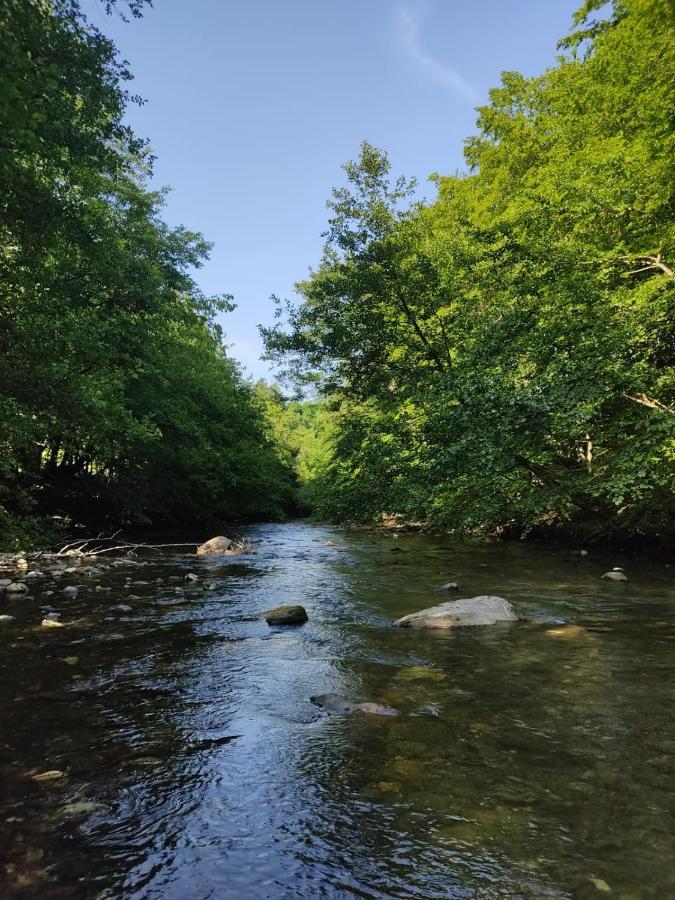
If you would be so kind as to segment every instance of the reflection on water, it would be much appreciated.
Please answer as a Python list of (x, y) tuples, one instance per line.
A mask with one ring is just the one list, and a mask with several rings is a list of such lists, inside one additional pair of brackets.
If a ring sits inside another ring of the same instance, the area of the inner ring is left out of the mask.
[[(263, 898), (267, 897), (466, 898), (668, 897), (675, 895), (672, 770), (675, 730), (670, 713), (675, 689), (673, 570), (659, 564), (507, 545), (461, 546), (439, 537), (401, 536), (395, 554), (390, 540), (293, 523), (249, 528), (254, 550), (247, 558), (212, 561), (168, 554), (109, 568), (99, 576), (67, 575), (34, 580), (29, 598), (1, 600), (3, 647), (0, 684), (0, 889), (2, 896), (36, 898)], [(391, 629), (392, 619), (448, 598), (434, 589), (450, 579), (460, 584), (459, 596), (494, 593), (509, 599), (528, 623), (442, 634)], [(328, 716), (309, 701), (310, 695), (330, 693), (397, 708), (400, 716)], [(270, 629), (261, 617), (265, 610), (286, 603), (303, 603), (311, 621), (299, 630)], [(612, 565), (625, 565), (630, 581), (623, 585), (598, 578)], [(41, 619), (54, 609), (61, 613), (64, 628), (40, 628)], [(82, 585), (76, 598), (63, 598), (67, 584)], [(182, 581), (187, 570), (201, 576), (194, 586)]]

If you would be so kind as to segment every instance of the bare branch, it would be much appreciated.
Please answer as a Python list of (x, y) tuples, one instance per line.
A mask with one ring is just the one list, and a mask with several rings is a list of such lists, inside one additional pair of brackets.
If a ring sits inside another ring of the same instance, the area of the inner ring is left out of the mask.
[(664, 404), (662, 402), (643, 393), (632, 395), (624, 393), (624, 397), (634, 402), (652, 409), (654, 409), (672, 414), (675, 414), (675, 410), (671, 407)]
[(637, 256), (633, 257), (627, 256), (620, 257), (621, 260), (627, 262), (637, 262), (646, 264), (642, 267), (625, 273), (626, 277), (643, 272), (656, 269), (661, 271), (671, 278), (675, 279), (675, 271), (665, 264), (662, 259), (660, 252), (655, 255)]

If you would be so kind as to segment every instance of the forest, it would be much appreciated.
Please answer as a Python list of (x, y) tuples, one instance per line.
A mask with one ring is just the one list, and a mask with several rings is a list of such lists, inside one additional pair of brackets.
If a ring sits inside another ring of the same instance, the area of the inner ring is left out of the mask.
[(434, 177), (438, 198), (428, 205), (414, 201), (414, 183), (392, 177), (386, 153), (364, 142), (358, 160), (345, 166), (346, 184), (333, 191), (324, 257), (308, 279), (298, 284), (299, 302), (279, 303), (279, 323), (264, 331), (271, 357), (285, 362), (289, 376), (319, 386), (330, 413), (330, 452), (315, 479), (313, 499), (323, 517), (340, 521), (381, 521), (383, 515), (457, 533), (519, 537), (556, 533), (591, 540), (665, 540), (675, 532), (675, 6), (661, 0), (588, 0), (578, 12), (554, 67), (534, 79), (509, 71), (478, 112), (477, 132), (465, 142), (466, 174)]
[[(552, 533), (594, 540), (667, 539), (675, 534), (675, 7), (671, 0), (587, 0), (560, 46), (557, 64), (535, 79), (507, 71), (478, 112), (476, 133), (465, 144), (466, 173), (433, 176), (437, 196), (430, 204), (417, 201), (414, 182), (393, 176), (387, 153), (365, 142), (330, 198), (324, 257), (289, 302), (279, 300), (275, 326), (261, 325), (269, 356), (306, 399), (263, 383), (253, 384), (226, 351), (221, 321), (234, 302), (231, 295), (205, 296), (195, 274), (211, 247), (200, 233), (162, 221), (163, 193), (150, 188), (153, 159), (148, 143), (125, 124), (131, 74), (109, 39), (85, 19), (77, 0), (2, 0), (0, 135), (0, 545), (39, 540), (54, 527), (193, 526), (309, 513), (334, 522), (375, 523), (392, 519), (461, 534), (519, 537)], [(137, 17), (146, 11), (143, 0), (106, 4), (108, 12)]]

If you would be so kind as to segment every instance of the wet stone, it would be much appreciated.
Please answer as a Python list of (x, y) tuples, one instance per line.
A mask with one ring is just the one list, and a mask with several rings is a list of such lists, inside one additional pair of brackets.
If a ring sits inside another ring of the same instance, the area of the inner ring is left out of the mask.
[(5, 588), (7, 594), (24, 594), (28, 592), (28, 586), (22, 582), (13, 582)]
[(265, 613), (265, 619), (269, 625), (301, 625), (308, 621), (308, 616), (304, 607), (297, 605), (290, 605), (276, 608)]

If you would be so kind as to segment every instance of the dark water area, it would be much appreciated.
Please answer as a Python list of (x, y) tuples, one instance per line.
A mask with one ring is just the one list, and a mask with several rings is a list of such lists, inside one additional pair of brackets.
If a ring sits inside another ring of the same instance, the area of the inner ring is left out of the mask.
[[(675, 808), (673, 791), (675, 668), (675, 570), (660, 562), (517, 545), (460, 545), (441, 537), (410, 535), (394, 540), (298, 523), (245, 527), (253, 549), (242, 557), (200, 559), (170, 550), (125, 559), (97, 574), (70, 573), (31, 578), (29, 596), (0, 595), (0, 612), (15, 619), (0, 622), (0, 896), (28, 898), (341, 898), (675, 898)], [(494, 593), (510, 601), (525, 623), (442, 632), (391, 629), (394, 618), (449, 599)], [(309, 700), (325, 692), (397, 708), (399, 716), (328, 715)], [(310, 622), (295, 629), (269, 628), (261, 614), (282, 603), (303, 603)], [(625, 566), (629, 581), (617, 584), (599, 577), (614, 566)], [(459, 582), (459, 593), (442, 595), (435, 589), (447, 581)], [(40, 625), (55, 610), (63, 627)], [(80, 587), (72, 598), (62, 592), (69, 585)]]

